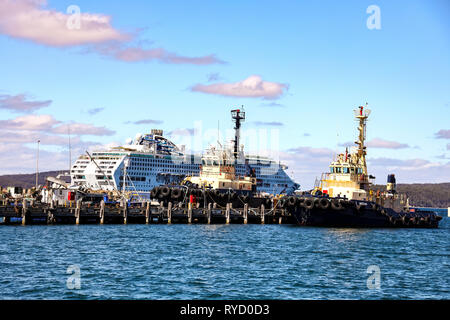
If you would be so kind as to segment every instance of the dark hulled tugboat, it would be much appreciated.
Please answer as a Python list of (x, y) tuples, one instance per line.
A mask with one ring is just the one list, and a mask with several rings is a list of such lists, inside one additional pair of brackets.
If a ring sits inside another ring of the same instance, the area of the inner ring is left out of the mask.
[(245, 112), (239, 109), (231, 111), (233, 120), (235, 121), (235, 138), (232, 142), (232, 145), (220, 145), (217, 147), (212, 146), (206, 150), (202, 157), (202, 164), (200, 168), (200, 172), (198, 176), (188, 176), (183, 179), (179, 185), (170, 185), (155, 187), (150, 193), (151, 198), (166, 204), (169, 202), (179, 205), (188, 201), (192, 203), (207, 206), (210, 202), (224, 207), (230, 202), (234, 208), (241, 208), (246, 204), (252, 207), (260, 207), (262, 204), (268, 207), (272, 206), (272, 199), (258, 194), (257, 189), (257, 180), (254, 170), (248, 165), (249, 173), (245, 176), (236, 176), (236, 165), (243, 155), (239, 155), (239, 150), (240, 124), (245, 118)]
[(359, 134), (355, 149), (350, 153), (346, 150), (345, 154), (339, 154), (330, 166), (330, 173), (323, 173), (320, 181), (309, 196), (294, 196), (283, 199), (282, 205), (288, 208), (300, 225), (335, 227), (392, 227), (437, 228), (442, 217), (432, 212), (415, 212), (409, 208), (409, 202), (406, 195), (397, 193), (395, 187), (395, 176), (391, 174), (388, 178), (387, 191), (382, 193), (372, 190), (370, 180), (375, 178), (367, 173), (365, 140), (366, 122), (371, 111), (361, 106), (355, 112), (355, 116), (359, 124), (358, 128)]

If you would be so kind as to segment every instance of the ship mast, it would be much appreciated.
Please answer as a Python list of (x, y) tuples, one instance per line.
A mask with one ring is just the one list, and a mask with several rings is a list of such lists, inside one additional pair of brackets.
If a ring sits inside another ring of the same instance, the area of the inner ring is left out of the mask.
[(368, 176), (366, 161), (366, 148), (365, 144), (366, 134), (366, 122), (371, 111), (366, 107), (368, 106), (367, 102), (364, 110), (364, 106), (359, 106), (360, 109), (354, 110), (355, 114), (355, 118), (359, 121), (358, 132), (359, 130), (358, 140), (354, 142), (356, 143), (358, 147), (357, 152), (358, 158), (363, 170), (363, 175)]
[(234, 156), (235, 160), (237, 160), (239, 152), (239, 145), (240, 133), (241, 121), (245, 121), (245, 112), (241, 111), (240, 109), (236, 109), (231, 111), (232, 118), (235, 123), (235, 128), (234, 126), (235, 131), (234, 148)]

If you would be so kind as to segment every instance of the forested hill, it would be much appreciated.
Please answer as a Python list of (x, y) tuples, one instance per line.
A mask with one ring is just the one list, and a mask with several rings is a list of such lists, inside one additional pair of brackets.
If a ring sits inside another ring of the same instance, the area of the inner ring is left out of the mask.
[[(35, 186), (36, 180), (36, 174), (35, 173), (31, 174), (20, 174), (4, 175), (0, 176), (0, 187), (5, 188), (8, 186), (19, 186), (25, 188), (30, 188)], [(65, 171), (48, 171), (46, 172), (40, 172), (38, 176), (38, 184), (44, 185), (48, 176), (56, 177), (56, 176)]]
[[(450, 207), (450, 183), (440, 183), (436, 184), (397, 184), (397, 191), (400, 193), (405, 193), (409, 196), (410, 200), (410, 205), (415, 206), (424, 207), (446, 208)], [(384, 190), (387, 188), (382, 185), (375, 185), (374, 189)]]
[[(397, 191), (401, 193), (406, 193), (410, 198), (410, 204), (414, 206), (425, 207), (432, 207), (445, 208), (450, 207), (450, 181), (449, 183), (427, 184), (397, 184)], [(35, 184), (36, 174), (16, 174), (14, 175), (6, 175), (0, 176), (0, 186), (4, 188), (8, 186), (20, 186), (24, 188), (32, 188)], [(44, 184), (47, 176), (55, 176), (64, 171), (49, 171), (39, 173), (39, 184)], [(373, 189), (380, 190), (385, 190), (385, 185), (375, 185)]]

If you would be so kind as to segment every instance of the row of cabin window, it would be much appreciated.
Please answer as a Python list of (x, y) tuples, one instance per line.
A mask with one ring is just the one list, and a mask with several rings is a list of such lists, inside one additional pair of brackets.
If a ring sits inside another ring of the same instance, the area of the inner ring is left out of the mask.
[[(331, 173), (355, 173), (355, 168), (343, 167), (331, 167), (330, 170)], [(356, 173), (358, 174), (362, 174), (362, 168), (356, 168)]]

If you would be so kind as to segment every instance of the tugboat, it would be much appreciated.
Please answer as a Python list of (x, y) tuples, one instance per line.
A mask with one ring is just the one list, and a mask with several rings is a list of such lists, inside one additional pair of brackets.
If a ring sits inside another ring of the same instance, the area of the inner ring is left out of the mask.
[(239, 142), (241, 121), (245, 120), (245, 112), (239, 109), (231, 111), (232, 117), (235, 122), (235, 138), (232, 142), (233, 146), (226, 146), (210, 147), (202, 157), (202, 164), (200, 167), (200, 172), (198, 176), (188, 176), (183, 179), (179, 185), (166, 185), (153, 188), (149, 196), (165, 204), (169, 202), (181, 204), (187, 201), (205, 206), (209, 203), (215, 203), (224, 207), (228, 202), (232, 204), (234, 208), (241, 208), (246, 204), (257, 207), (263, 204), (269, 207), (272, 203), (272, 199), (258, 194), (257, 189), (257, 180), (255, 170), (251, 168), (249, 164), (246, 164), (247, 170), (247, 174), (243, 176), (236, 176), (236, 167), (239, 162), (243, 158), (239, 151)]
[(376, 178), (368, 174), (366, 162), (366, 148), (365, 144), (366, 132), (366, 122), (371, 112), (367, 107), (361, 106), (355, 110), (355, 117), (359, 124), (358, 128), (359, 134), (353, 152), (349, 153), (347, 148), (344, 154), (338, 154), (335, 160), (330, 165), (330, 172), (324, 173), (309, 196), (294, 196), (283, 198), (283, 206), (288, 208), (299, 224), (309, 226), (342, 227), (394, 227), (437, 228), (442, 217), (432, 212), (421, 213), (410, 210), (407, 195), (396, 193), (395, 174), (388, 175), (387, 191), (382, 193), (371, 189), (372, 184), (370, 180)]

